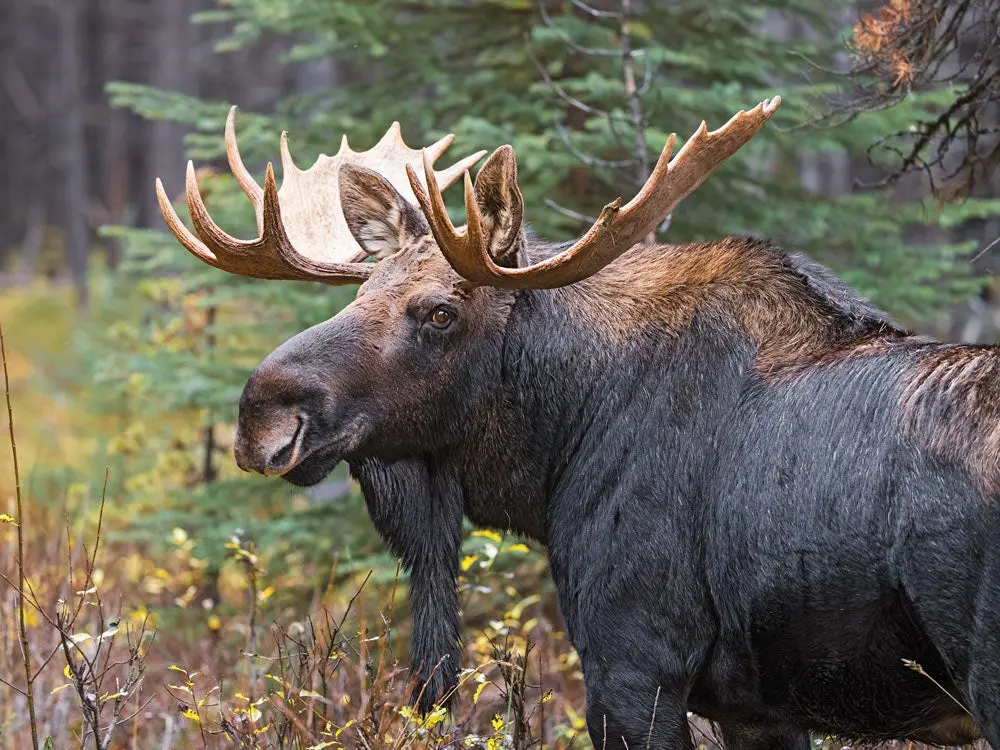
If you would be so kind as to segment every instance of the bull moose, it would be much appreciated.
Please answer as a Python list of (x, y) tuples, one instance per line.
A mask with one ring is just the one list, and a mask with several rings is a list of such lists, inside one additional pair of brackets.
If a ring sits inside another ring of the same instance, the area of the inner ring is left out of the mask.
[[(422, 708), (447, 694), (457, 675), (458, 607), (455, 584), (463, 519), (537, 539), (546, 546), (562, 612), (584, 668), (589, 731), (597, 747), (691, 749), (687, 710), (717, 721), (729, 750), (805, 750), (812, 731), (872, 742), (897, 738), (952, 745), (983, 737), (1000, 749), (1000, 357), (994, 348), (939, 343), (907, 332), (818, 263), (759, 240), (739, 237), (685, 246), (648, 244), (642, 241), (677, 205), (765, 124), (781, 101), (777, 98), (737, 115), (715, 132), (702, 126), (673, 158), (672, 135), (647, 183), (633, 200), (608, 204), (591, 230), (574, 243), (549, 244), (526, 232), (513, 148), (496, 149), (472, 181), (468, 172), (485, 151), (436, 173), (433, 166), (452, 137), (419, 151), (404, 146), (397, 123), (372, 150), (357, 154), (346, 144), (305, 171), (295, 167), (282, 136), (283, 184), (279, 192), (270, 163), (263, 189), (252, 179), (237, 151), (233, 108), (225, 128), (229, 165), (257, 211), (259, 238), (243, 242), (225, 233), (209, 218), (189, 163), (187, 197), (194, 233), (181, 222), (158, 182), (160, 204), (170, 228), (186, 248), (211, 265), (244, 276), (360, 285), (356, 299), (334, 317), (287, 340), (258, 366), (241, 395), (235, 453), (239, 467), (312, 486), (344, 460), (361, 487), (377, 531), (411, 573), (414, 673), (426, 682)], [(441, 189), (464, 178), (467, 226), (457, 230), (446, 213)]]

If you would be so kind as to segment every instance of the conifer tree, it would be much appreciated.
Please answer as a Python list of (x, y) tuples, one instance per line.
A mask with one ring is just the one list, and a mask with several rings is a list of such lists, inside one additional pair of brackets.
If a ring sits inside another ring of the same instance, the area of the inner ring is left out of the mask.
[[(660, 227), (656, 240), (681, 243), (739, 233), (761, 236), (827, 264), (905, 323), (920, 324), (946, 304), (973, 294), (980, 282), (968, 272), (966, 244), (913, 245), (907, 241), (907, 228), (931, 220), (951, 225), (998, 210), (997, 203), (971, 200), (942, 212), (880, 192), (857, 192), (832, 198), (801, 185), (798, 160), (812, 154), (843, 154), (845, 159), (864, 158), (865, 150), (879, 135), (928, 117), (942, 101), (940, 92), (912, 96), (889, 111), (865, 113), (832, 130), (803, 130), (836, 81), (823, 79), (822, 66), (832, 65), (848, 31), (830, 24), (828, 3), (786, 0), (749, 3), (730, 0), (609, 0), (593, 6), (581, 0), (349, 0), (230, 0), (223, 9), (194, 19), (202, 23), (232, 23), (233, 35), (218, 55), (269, 33), (292, 38), (287, 65), (331, 59), (344, 82), (330, 88), (289, 95), (268, 115), (243, 110), (237, 120), (241, 152), (260, 177), (266, 160), (277, 158), (278, 133), (287, 129), (295, 160), (305, 168), (320, 152), (333, 152), (346, 132), (354, 149), (367, 148), (397, 119), (409, 144), (428, 143), (449, 131), (457, 135), (451, 154), (513, 144), (529, 221), (537, 234), (557, 240), (582, 233), (604, 203), (636, 193), (672, 130), (684, 140), (705, 120), (712, 129), (760, 100), (780, 93), (784, 101), (771, 125), (730, 160)], [(375, 549), (357, 497), (348, 503), (359, 523), (318, 525), (328, 514), (344, 515), (341, 505), (287, 506), (293, 491), (279, 481), (236, 476), (228, 450), (225, 425), (232, 425), (240, 389), (255, 362), (280, 340), (337, 312), (352, 296), (351, 290), (284, 282), (263, 282), (228, 276), (193, 259), (164, 232), (112, 230), (124, 238), (128, 260), (120, 273), (142, 281), (129, 295), (102, 296), (107, 316), (131, 320), (142, 310), (145, 323), (112, 325), (88, 360), (112, 392), (127, 394), (116, 405), (126, 419), (153, 425), (125, 454), (125, 478), (134, 493), (158, 484), (141, 479), (157, 471), (173, 476), (171, 502), (151, 501), (150, 528), (196, 517), (207, 535), (241, 524), (282, 544), (307, 539), (317, 555), (345, 544), (345, 535), (367, 549)], [(113, 84), (110, 89), (116, 106), (190, 125), (189, 153), (206, 171), (207, 203), (222, 225), (239, 237), (255, 235), (251, 209), (225, 167), (221, 129), (231, 102), (203, 101), (135, 85)], [(460, 189), (447, 194), (460, 220)], [(789, 39), (775, 32), (778, 26), (800, 30)]]

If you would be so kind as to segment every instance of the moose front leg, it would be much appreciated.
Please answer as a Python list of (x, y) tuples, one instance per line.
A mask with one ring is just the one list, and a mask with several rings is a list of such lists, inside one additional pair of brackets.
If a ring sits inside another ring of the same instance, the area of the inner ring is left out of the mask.
[(360, 483), (372, 521), (388, 548), (401, 559), (404, 569), (410, 573), (410, 606), (413, 619), (413, 632), (411, 649), (413, 674), (417, 681), (412, 697), (423, 713), (429, 712), (438, 701), (450, 702), (459, 671), (459, 607), (456, 587), (463, 515), (461, 487), (455, 478), (420, 460), (406, 460), (390, 463), (368, 460), (351, 465), (351, 471)]

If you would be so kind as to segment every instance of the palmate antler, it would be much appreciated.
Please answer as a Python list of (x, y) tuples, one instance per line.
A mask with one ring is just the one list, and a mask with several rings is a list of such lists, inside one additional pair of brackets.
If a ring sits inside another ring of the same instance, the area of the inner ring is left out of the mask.
[(509, 268), (498, 266), (489, 255), (483, 222), (472, 181), (467, 171), (464, 178), (467, 227), (460, 233), (450, 221), (432, 166), (432, 154), (425, 154), (422, 181), (413, 166), (406, 167), (410, 184), (441, 250), (455, 271), (464, 278), (477, 284), (515, 289), (542, 289), (566, 286), (591, 276), (613, 261), (651, 232), (685, 198), (689, 195), (721, 164), (754, 136), (780, 105), (780, 96), (762, 102), (749, 112), (741, 111), (718, 130), (708, 131), (704, 122), (671, 161), (676, 134), (670, 136), (650, 177), (635, 198), (622, 207), (620, 198), (605, 206), (593, 227), (571, 247), (550, 258), (527, 267)]
[[(276, 186), (273, 168), (268, 162), (263, 189), (256, 183), (241, 159), (236, 142), (235, 127), (236, 107), (232, 107), (227, 118), (225, 140), (230, 169), (255, 208), (259, 237), (245, 242), (226, 233), (211, 219), (200, 194), (193, 164), (187, 163), (186, 196), (194, 230), (194, 234), (180, 221), (159, 179), (155, 180), (158, 202), (168, 227), (184, 247), (210, 265), (240, 275), (266, 279), (312, 280), (334, 285), (358, 283), (369, 277), (373, 265), (360, 262), (367, 256), (349, 230), (340, 205), (339, 170), (345, 163), (365, 167), (384, 175), (404, 197), (414, 200), (405, 170), (420, 163), (433, 164), (451, 144), (455, 136), (449, 135), (421, 151), (409, 148), (402, 140), (399, 123), (395, 121), (377, 145), (365, 152), (355, 152), (349, 148), (346, 135), (336, 156), (321, 155), (309, 170), (300, 170), (292, 160), (284, 132), (280, 140), (283, 180), (280, 190)], [(487, 152), (480, 151), (437, 173), (430, 169), (436, 183), (452, 184)]]

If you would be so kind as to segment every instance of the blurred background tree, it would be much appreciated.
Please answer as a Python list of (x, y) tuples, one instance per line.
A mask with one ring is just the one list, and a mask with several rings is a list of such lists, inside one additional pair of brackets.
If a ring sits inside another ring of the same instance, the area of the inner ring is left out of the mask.
[[(8, 322), (9, 337), (33, 360), (31, 389), (46, 394), (38, 409), (33, 496), (55, 509), (94, 488), (110, 465), (115, 538), (157, 553), (174, 548), (180, 527), (207, 569), (189, 599), (218, 601), (228, 538), (254, 539), (275, 575), (287, 576), (273, 601), (296, 606), (339, 554), (338, 576), (373, 565), (384, 582), (395, 573), (343, 471), (310, 492), (235, 471), (230, 449), (239, 393), (252, 367), (281, 340), (339, 311), (354, 290), (232, 277), (194, 260), (164, 231), (152, 190), (155, 176), (178, 198), (183, 192), (185, 155), (194, 159), (212, 215), (236, 236), (254, 236), (252, 210), (225, 166), (222, 129), (229, 105), (240, 105), (237, 128), (244, 160), (258, 176), (278, 154), (278, 134), (286, 129), (299, 167), (335, 150), (346, 133), (355, 149), (368, 148), (397, 120), (409, 145), (427, 144), (449, 131), (457, 135), (448, 157), (509, 143), (516, 148), (528, 219), (536, 233), (555, 240), (579, 235), (607, 201), (637, 192), (671, 131), (686, 139), (704, 118), (711, 129), (764, 98), (780, 93), (784, 102), (770, 125), (662, 224), (656, 239), (677, 243), (739, 233), (760, 235), (824, 262), (906, 324), (952, 338), (994, 342), (1000, 324), (993, 297), (991, 246), (1000, 233), (1000, 185), (991, 154), (997, 153), (995, 40), (977, 14), (992, 3), (934, 3), (936, 16), (917, 1), (893, 0), (881, 9), (835, 0), (699, 1), (611, 0), (5, 0), (0, 28), (0, 286), (18, 317)], [(966, 158), (961, 191), (933, 192), (931, 179), (955, 185), (955, 161), (934, 161), (944, 139)], [(908, 169), (895, 151), (875, 148), (904, 138), (922, 169)], [(946, 35), (933, 54), (910, 41)], [(938, 60), (952, 66), (948, 77), (931, 75)], [(73, 316), (64, 288), (87, 312)], [(460, 190), (447, 195), (460, 219)], [(68, 402), (74, 419), (52, 416)]]
[(1000, 3), (995, 0), (891, 0), (873, 13), (863, 13), (854, 27), (852, 41), (853, 63), (847, 73), (856, 84), (838, 92), (824, 118), (832, 125), (871, 110), (892, 107), (906, 100), (912, 92), (949, 88), (952, 96), (926, 118), (917, 118), (904, 129), (886, 132), (869, 147), (869, 152), (879, 154), (887, 168), (874, 185), (886, 186), (909, 174), (920, 173), (938, 199), (945, 203), (965, 198), (989, 182), (1000, 163), (996, 106), (1000, 99)]

